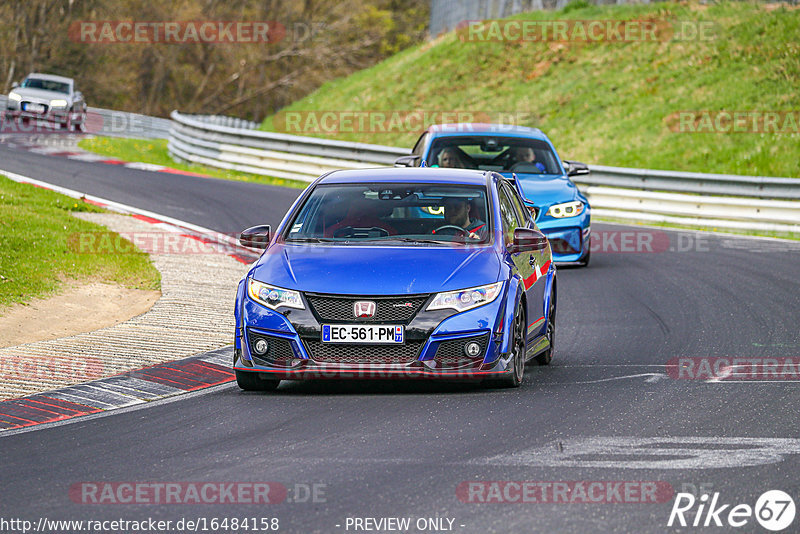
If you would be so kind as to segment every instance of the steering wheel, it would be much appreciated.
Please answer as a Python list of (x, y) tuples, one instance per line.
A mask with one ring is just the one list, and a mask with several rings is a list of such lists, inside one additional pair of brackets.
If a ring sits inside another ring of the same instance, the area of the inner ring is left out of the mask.
[[(435, 229), (432, 233), (439, 233), (443, 230), (456, 230), (452, 235), (457, 236), (465, 236), (470, 235), (468, 231), (461, 227), (456, 225), (451, 225), (447, 224), (449, 225), (444, 225), (439, 227)], [(450, 235), (448, 232), (443, 235)]]

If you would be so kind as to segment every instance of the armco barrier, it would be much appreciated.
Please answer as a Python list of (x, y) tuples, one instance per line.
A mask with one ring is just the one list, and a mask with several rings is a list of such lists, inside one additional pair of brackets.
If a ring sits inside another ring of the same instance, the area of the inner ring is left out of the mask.
[[(800, 232), (800, 178), (758, 177), (622, 168), (591, 165), (591, 174), (573, 178), (583, 192), (589, 197), (594, 215), (621, 219), (767, 231)], [(255, 123), (237, 123), (229, 118), (189, 115), (173, 111), (171, 115), (173, 122), (167, 149), (174, 158), (210, 166), (282, 178), (310, 181), (327, 171), (337, 169), (353, 169), (392, 165), (396, 158), (409, 154), (409, 149), (266, 132), (254, 129)]]
[[(86, 133), (105, 136), (153, 139), (168, 139), (172, 122), (168, 119), (100, 108), (88, 107), (87, 128)], [(0, 95), (0, 112), (5, 111), (7, 98), (5, 95)]]

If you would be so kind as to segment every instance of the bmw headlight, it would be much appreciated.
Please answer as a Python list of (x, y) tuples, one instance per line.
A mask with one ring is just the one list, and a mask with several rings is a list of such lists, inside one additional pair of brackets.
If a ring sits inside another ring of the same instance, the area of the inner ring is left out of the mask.
[(497, 283), (465, 289), (457, 291), (438, 293), (427, 307), (427, 311), (446, 309), (452, 309), (460, 312), (475, 308), (489, 303), (495, 300), (499, 295), (502, 289), (503, 281)]
[(10, 92), (8, 96), (8, 99), (11, 100), (18, 102), (20, 102), (22, 99), (21, 95), (18, 94), (14, 92)]
[(579, 201), (573, 201), (571, 202), (563, 203), (552, 205), (549, 209), (547, 214), (555, 218), (564, 218), (573, 217), (579, 215), (583, 212), (585, 206), (583, 202)]
[(301, 297), (299, 291), (288, 290), (269, 285), (250, 278), (248, 280), (248, 294), (250, 298), (263, 305), (271, 309), (275, 310), (280, 307), (300, 309), (304, 309)]
[(67, 101), (63, 99), (56, 99), (50, 101), (50, 106), (53, 107), (66, 107), (67, 105)]

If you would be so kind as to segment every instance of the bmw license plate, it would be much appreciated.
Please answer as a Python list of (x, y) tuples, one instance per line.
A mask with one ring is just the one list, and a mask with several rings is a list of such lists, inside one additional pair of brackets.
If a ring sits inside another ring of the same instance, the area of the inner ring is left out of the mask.
[(397, 325), (363, 325), (365, 324), (349, 325), (346, 324), (342, 325), (322, 325), (322, 343), (392, 344), (404, 344), (404, 327)]
[(43, 113), (45, 110), (45, 106), (41, 104), (33, 103), (28, 103), (27, 105), (26, 103), (25, 111), (27, 111), (33, 113)]

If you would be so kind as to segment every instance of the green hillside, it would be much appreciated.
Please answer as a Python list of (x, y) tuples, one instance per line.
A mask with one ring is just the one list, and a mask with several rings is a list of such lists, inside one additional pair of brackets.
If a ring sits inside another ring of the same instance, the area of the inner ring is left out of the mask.
[[(600, 20), (650, 21), (659, 27), (658, 40), (615, 42), (470, 41), (452, 32), (426, 44), (406, 50), (373, 67), (323, 85), (320, 89), (264, 121), (263, 129), (285, 131), (283, 113), (302, 111), (449, 111), (496, 118), (496, 112), (511, 113), (521, 124), (539, 127), (549, 135), (563, 156), (595, 164), (770, 176), (800, 176), (800, 9), (769, 4), (740, 2), (709, 5), (667, 2), (634, 6), (587, 6), (574, 4), (559, 12), (531, 12), (512, 19), (528, 21), (580, 20), (585, 22)], [(420, 131), (362, 132), (356, 128), (325, 137), (410, 147)], [(685, 22), (697, 30), (699, 21), (705, 23), (705, 39), (662, 37)], [(756, 112), (736, 123), (722, 122), (715, 126), (719, 112)], [(748, 121), (781, 111), (756, 126), (756, 133)], [(300, 134), (316, 135), (307, 128)]]

